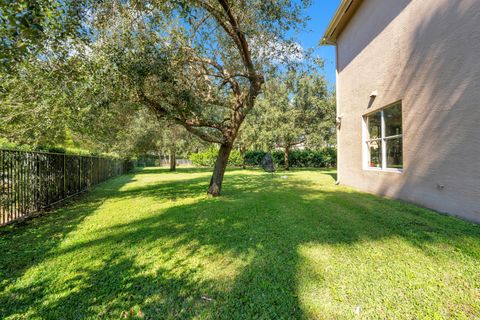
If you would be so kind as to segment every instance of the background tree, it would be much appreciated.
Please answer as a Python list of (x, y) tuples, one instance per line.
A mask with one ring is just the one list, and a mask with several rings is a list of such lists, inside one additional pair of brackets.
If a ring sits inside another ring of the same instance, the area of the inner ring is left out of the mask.
[(69, 75), (59, 71), (60, 69), (57, 63), (46, 60), (35, 60), (30, 63), (17, 66), (16, 74), (1, 73), (3, 77), (0, 83), (0, 99), (1, 103), (0, 114), (0, 136), (14, 142), (21, 144), (41, 145), (48, 144), (60, 144), (66, 140), (67, 123), (70, 118), (72, 110), (67, 106), (73, 92)]
[(318, 124), (317, 128), (310, 133), (306, 136), (305, 147), (312, 150), (316, 149), (327, 148), (336, 148), (336, 96), (335, 92), (329, 92), (325, 102), (326, 104), (325, 113), (323, 114), (323, 118)]
[(187, 159), (189, 153), (197, 151), (200, 144), (197, 137), (185, 130), (185, 128), (176, 124), (169, 124), (164, 128), (162, 138), (160, 143), (164, 150), (168, 150), (169, 155), (169, 159), (170, 171), (176, 171), (176, 166), (177, 156), (179, 155)]
[(335, 107), (334, 100), (330, 94), (325, 80), (318, 72), (310, 70), (308, 72), (302, 71), (290, 71), (280, 74), (266, 82), (264, 92), (257, 101), (258, 106), (242, 129), (242, 140), (252, 143), (258, 148), (262, 149), (283, 148), (285, 169), (289, 170), (289, 154), (292, 148), (301, 145), (311, 147), (327, 146), (332, 143), (332, 137), (335, 131)]
[(187, 131), (181, 126), (164, 121), (158, 121), (149, 110), (140, 109), (129, 124), (117, 138), (118, 144), (114, 147), (118, 153), (135, 156), (144, 155), (153, 155), (157, 156), (160, 164), (168, 153), (171, 172), (176, 170), (176, 162), (177, 156), (187, 158), (189, 154), (206, 148), (205, 144), (199, 139)]

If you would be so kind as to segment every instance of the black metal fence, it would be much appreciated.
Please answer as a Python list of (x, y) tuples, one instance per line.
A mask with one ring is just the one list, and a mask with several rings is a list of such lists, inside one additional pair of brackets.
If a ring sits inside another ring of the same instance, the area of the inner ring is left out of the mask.
[(108, 179), (125, 173), (133, 169), (133, 162), (126, 160), (109, 158), (50, 153), (7, 150), (0, 149), (0, 226), (4, 224), (40, 211), (69, 197), (85, 191), (91, 187)]

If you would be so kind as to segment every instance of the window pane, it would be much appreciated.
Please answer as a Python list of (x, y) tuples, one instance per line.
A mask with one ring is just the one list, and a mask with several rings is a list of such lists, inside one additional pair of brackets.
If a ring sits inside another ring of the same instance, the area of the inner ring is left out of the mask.
[(380, 138), (381, 136), (381, 112), (378, 112), (374, 114), (367, 117), (367, 121), (368, 127), (369, 138), (368, 140)]
[(382, 156), (381, 145), (381, 141), (371, 141), (373, 142), (368, 142), (369, 156), (369, 164), (368, 162), (369, 167), (373, 167), (380, 168), (382, 167)]
[(387, 139), (386, 141), (387, 163), (387, 168), (395, 168), (399, 169), (403, 168), (403, 161), (402, 142), (402, 138), (395, 138), (393, 139)]
[(401, 135), (402, 133), (402, 111), (401, 104), (398, 104), (391, 107), (384, 109), (385, 129), (385, 133), (386, 137), (390, 136)]

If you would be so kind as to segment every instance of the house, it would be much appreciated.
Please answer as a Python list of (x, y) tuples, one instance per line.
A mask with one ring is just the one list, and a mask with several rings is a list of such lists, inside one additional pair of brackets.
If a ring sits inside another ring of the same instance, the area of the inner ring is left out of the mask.
[(407, 201), (480, 223), (480, 0), (343, 0), (324, 36), (323, 43), (336, 46), (337, 66), (338, 183), (373, 193)]

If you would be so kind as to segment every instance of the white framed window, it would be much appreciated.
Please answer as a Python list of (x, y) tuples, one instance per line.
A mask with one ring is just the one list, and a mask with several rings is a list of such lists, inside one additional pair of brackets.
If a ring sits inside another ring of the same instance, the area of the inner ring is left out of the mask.
[(402, 120), (402, 106), (401, 101), (364, 116), (364, 168), (367, 169), (402, 172), (403, 170), (403, 143)]

